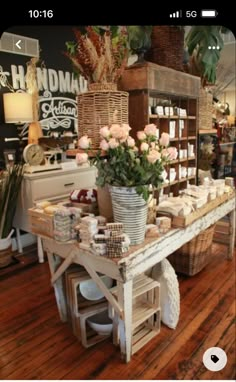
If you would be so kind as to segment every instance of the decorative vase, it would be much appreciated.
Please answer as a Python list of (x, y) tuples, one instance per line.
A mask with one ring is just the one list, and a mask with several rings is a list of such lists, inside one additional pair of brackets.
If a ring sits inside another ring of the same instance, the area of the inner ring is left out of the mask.
[(120, 187), (110, 186), (109, 188), (111, 195), (113, 214), (115, 222), (123, 223), (124, 231), (129, 237), (132, 245), (136, 245), (142, 243), (145, 237), (145, 229), (147, 218), (147, 211), (148, 207), (147, 203), (142, 196), (137, 194), (135, 187)]

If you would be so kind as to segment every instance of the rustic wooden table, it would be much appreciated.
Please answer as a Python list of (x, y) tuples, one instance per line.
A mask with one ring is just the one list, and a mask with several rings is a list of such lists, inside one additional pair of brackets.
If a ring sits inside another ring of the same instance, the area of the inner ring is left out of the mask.
[[(233, 197), (191, 224), (185, 228), (172, 229), (166, 234), (161, 237), (154, 239), (147, 239), (141, 244), (136, 246), (132, 246), (123, 258), (109, 258), (95, 255), (91, 250), (87, 250), (80, 247), (79, 243), (64, 244), (48, 238), (43, 237), (43, 243), (44, 249), (47, 253), (56, 299), (61, 320), (67, 321), (66, 305), (66, 301), (61, 277), (71, 263), (76, 263), (84, 266), (87, 271), (102, 291), (109, 302), (119, 316), (118, 324), (119, 328), (121, 355), (125, 358), (126, 362), (130, 361), (132, 353), (132, 295), (133, 279), (147, 270), (162, 260), (210, 226), (226, 215), (230, 214), (230, 233), (231, 237), (229, 246), (228, 259), (232, 259), (233, 255), (235, 238), (235, 197)], [(107, 275), (116, 280), (118, 289), (118, 300), (116, 300), (100, 279), (97, 272)], [(60, 259), (64, 259), (63, 263)]]

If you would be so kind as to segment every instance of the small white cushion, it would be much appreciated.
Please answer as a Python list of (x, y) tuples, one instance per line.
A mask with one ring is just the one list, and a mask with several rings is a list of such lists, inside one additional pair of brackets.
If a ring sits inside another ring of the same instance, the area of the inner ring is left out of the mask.
[(161, 315), (161, 319), (164, 324), (173, 329), (175, 329), (177, 325), (179, 319), (180, 309), (180, 297), (178, 280), (174, 269), (166, 258), (152, 268), (152, 278), (160, 282), (160, 293)]

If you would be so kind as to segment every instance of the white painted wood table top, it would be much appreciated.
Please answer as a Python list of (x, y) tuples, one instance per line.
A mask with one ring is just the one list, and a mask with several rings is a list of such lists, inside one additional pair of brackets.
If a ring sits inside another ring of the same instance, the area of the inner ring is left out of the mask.
[[(131, 357), (131, 344), (132, 338), (131, 334), (132, 320), (132, 293), (133, 279), (147, 270), (162, 260), (210, 226), (226, 215), (230, 214), (231, 227), (230, 232), (231, 236), (228, 255), (228, 259), (232, 259), (234, 250), (235, 232), (235, 198), (232, 198), (185, 228), (173, 229), (161, 237), (155, 239), (151, 238), (147, 239), (141, 244), (136, 246), (132, 246), (123, 258), (109, 258), (95, 255), (92, 251), (79, 248), (79, 243), (72, 244), (60, 243), (48, 238), (43, 238), (44, 249), (48, 255), (52, 280), (54, 284), (55, 293), (60, 316), (64, 320), (66, 320), (65, 297), (61, 295), (62, 291), (61, 284), (61, 276), (72, 261), (84, 266), (92, 278), (102, 290), (108, 300), (119, 315), (120, 339), (121, 352), (127, 362), (129, 362)], [(106, 287), (101, 282), (96, 272), (100, 272), (109, 276), (117, 281), (118, 291), (118, 303)], [(52, 264), (57, 260), (55, 254), (66, 260), (58, 267)]]

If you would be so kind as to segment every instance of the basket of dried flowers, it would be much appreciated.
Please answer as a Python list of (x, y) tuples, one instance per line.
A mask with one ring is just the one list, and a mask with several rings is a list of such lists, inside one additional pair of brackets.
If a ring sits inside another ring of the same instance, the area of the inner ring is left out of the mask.
[[(93, 84), (101, 84), (103, 89), (97, 88), (92, 90), (117, 90), (110, 88), (111, 84), (116, 84), (121, 76), (127, 64), (129, 51), (128, 46), (128, 36), (126, 27), (111, 26), (107, 27), (88, 26), (83, 29), (74, 29), (74, 32), (76, 41), (66, 43), (67, 51), (65, 54), (71, 61), (76, 72), (82, 75), (88, 82), (89, 86)], [(109, 89), (105, 87), (109, 85)]]
[(76, 71), (83, 75), (88, 82), (88, 92), (78, 95), (78, 129), (79, 135), (87, 135), (93, 142), (93, 149), (98, 148), (100, 143), (100, 136), (99, 132), (101, 127), (115, 123), (120, 124), (128, 124), (128, 92), (117, 91), (117, 83), (123, 72), (127, 64), (128, 56), (128, 38), (126, 28), (120, 28), (113, 26), (104, 28), (93, 26), (89, 26), (84, 28), (84, 33), (80, 30), (74, 30), (76, 41), (67, 43), (67, 51), (66, 55), (70, 58)]

